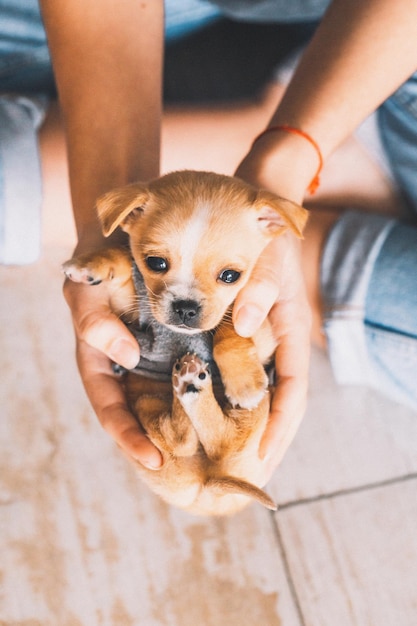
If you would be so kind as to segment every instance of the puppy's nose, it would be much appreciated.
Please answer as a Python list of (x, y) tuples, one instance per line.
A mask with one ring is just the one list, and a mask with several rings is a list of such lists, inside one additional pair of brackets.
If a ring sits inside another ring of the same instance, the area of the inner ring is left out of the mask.
[(201, 307), (197, 301), (191, 300), (179, 300), (172, 303), (172, 308), (175, 320), (174, 323), (179, 324), (184, 324), (188, 326), (193, 328), (198, 327), (199, 319), (199, 314)]

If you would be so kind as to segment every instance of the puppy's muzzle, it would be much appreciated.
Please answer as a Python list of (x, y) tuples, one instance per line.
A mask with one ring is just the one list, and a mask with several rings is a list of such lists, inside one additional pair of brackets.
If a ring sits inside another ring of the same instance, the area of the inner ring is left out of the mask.
[(176, 326), (185, 326), (194, 329), (199, 328), (200, 322), (201, 307), (197, 301), (193, 300), (187, 300), (184, 299), (180, 300), (176, 300), (172, 302), (171, 307), (169, 323)]

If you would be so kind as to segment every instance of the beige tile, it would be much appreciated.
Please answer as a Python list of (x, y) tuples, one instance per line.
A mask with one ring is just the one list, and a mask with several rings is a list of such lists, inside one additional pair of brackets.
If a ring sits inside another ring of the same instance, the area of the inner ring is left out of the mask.
[[(0, 625), (15, 626), (224, 626), (415, 626), (417, 610), (415, 587), (417, 548), (414, 530), (416, 513), (415, 480), (285, 508), (277, 516), (282, 543), (304, 619), (300, 619), (286, 576), (286, 568), (270, 515), (256, 505), (231, 520), (199, 520), (165, 507), (139, 483), (134, 470), (100, 428), (87, 403), (75, 368), (70, 317), (61, 295), (60, 263), (69, 257), (75, 239), (67, 184), (62, 185), (66, 175), (63, 142), (56, 130), (42, 139), (53, 148), (44, 168), (47, 177), (43, 259), (29, 268), (0, 268), (0, 366), (2, 375), (0, 385)], [(328, 362), (320, 352), (313, 353), (309, 407), (302, 428), (271, 485), (281, 503), (359, 487), (416, 472), (417, 415), (363, 389), (342, 389), (333, 384)], [(249, 110), (245, 136), (240, 133), (238, 149), (228, 117), (225, 128), (214, 118), (221, 136), (226, 127), (231, 139), (225, 155), (203, 158), (203, 166), (227, 171), (247, 146), (258, 122)], [(189, 120), (181, 127), (173, 111), (164, 128), (164, 169), (178, 168), (178, 129), (189, 131)], [(182, 166), (196, 167), (194, 146), (181, 148)], [(197, 116), (195, 133), (199, 142), (213, 139), (202, 133)]]
[[(70, 255), (70, 248), (47, 247), (42, 261), (28, 268), (0, 268), (0, 320), (3, 330), (0, 340), (0, 407), (0, 540), (1, 562), (0, 622), (54, 626), (136, 625), (141, 626), (235, 625), (301, 626), (286, 578), (285, 569), (269, 514), (255, 506), (231, 520), (198, 520), (165, 507), (140, 484), (134, 471), (99, 426), (85, 398), (74, 362), (71, 320), (61, 294), (60, 262)], [(283, 510), (278, 517), (287, 556), (307, 625), (409, 626), (413, 608), (416, 549), (411, 523), (416, 514), (415, 484), (407, 483)], [(378, 482), (416, 471), (416, 415), (362, 389), (340, 389), (333, 383), (326, 357), (314, 352), (309, 407), (301, 430), (272, 484), (281, 503)], [(397, 613), (405, 622), (392, 621)]]
[(327, 357), (320, 351), (314, 349), (312, 357), (310, 390), (306, 415), (296, 438), (270, 484), (270, 493), (281, 503), (382, 481), (395, 477), (417, 472), (417, 417), (416, 413), (385, 398), (377, 393), (361, 387), (340, 387), (334, 383)]
[(415, 522), (417, 514), (417, 481), (413, 480), (386, 487), (291, 508), (278, 514), (277, 518), (292, 576), (301, 607), (305, 626), (415, 626), (417, 613), (417, 539), (415, 529)]
[(164, 506), (139, 481), (135, 471), (98, 424), (84, 396), (74, 363), (72, 330), (69, 315), (61, 294), (60, 261), (68, 255), (66, 250), (49, 250), (42, 261), (26, 269), (0, 268), (1, 307), (0, 367), (2, 372), (0, 395), (2, 411), (0, 446), (0, 547), (1, 557), (0, 623), (51, 626), (193, 626), (200, 623), (206, 626), (237, 625), (299, 626), (298, 614), (293, 604), (270, 514), (256, 505), (231, 520), (199, 520)]

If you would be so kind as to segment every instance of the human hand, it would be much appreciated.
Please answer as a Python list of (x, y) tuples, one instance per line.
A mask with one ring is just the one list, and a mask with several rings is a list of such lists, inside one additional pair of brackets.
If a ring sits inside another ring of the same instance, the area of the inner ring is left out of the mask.
[(275, 355), (275, 363), (278, 383), (272, 399), (271, 410), (268, 423), (260, 445), (259, 454), (265, 461), (269, 477), (282, 459), (297, 431), (305, 411), (308, 383), (310, 343), (311, 314), (307, 299), (299, 258), (300, 245), (292, 233), (286, 233), (269, 244), (260, 258), (247, 285), (239, 294), (234, 306), (233, 317), (236, 331), (243, 336), (251, 336), (268, 315), (278, 344)]
[(64, 295), (72, 313), (77, 345), (77, 361), (81, 377), (86, 391), (93, 408), (102, 426), (113, 438), (126, 454), (150, 469), (158, 469), (162, 464), (162, 457), (159, 451), (149, 440), (134, 415), (130, 412), (121, 379), (112, 372), (111, 360), (128, 369), (133, 368), (139, 362), (139, 348), (137, 342), (125, 326), (110, 309), (105, 289), (102, 285), (90, 286), (66, 280), (64, 287)]
[[(275, 355), (277, 386), (272, 399), (269, 420), (260, 445), (259, 456), (265, 460), (268, 477), (273, 473), (295, 436), (305, 411), (308, 383), (310, 351), (311, 315), (301, 264), (301, 243), (292, 233), (288, 232), (271, 242), (263, 252), (247, 284), (238, 295), (233, 312), (234, 328), (241, 336), (252, 336), (268, 316), (278, 343)], [(277, 194), (301, 204), (303, 200), (305, 190), (315, 171), (314, 152), (297, 137), (289, 137), (284, 134), (277, 137), (267, 135), (254, 145), (237, 170), (236, 175), (256, 186), (266, 188)]]

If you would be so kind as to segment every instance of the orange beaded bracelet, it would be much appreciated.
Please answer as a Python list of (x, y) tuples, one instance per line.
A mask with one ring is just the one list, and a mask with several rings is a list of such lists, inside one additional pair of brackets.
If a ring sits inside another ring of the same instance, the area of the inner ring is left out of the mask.
[(319, 165), (315, 175), (308, 187), (309, 194), (314, 194), (320, 184), (320, 175), (323, 165), (323, 157), (320, 148), (314, 139), (307, 133), (297, 128), (287, 125), (278, 125), (269, 127), (258, 135), (253, 142), (252, 147), (261, 137), (270, 132), (282, 131), (298, 135), (306, 139), (315, 149), (319, 160)]

